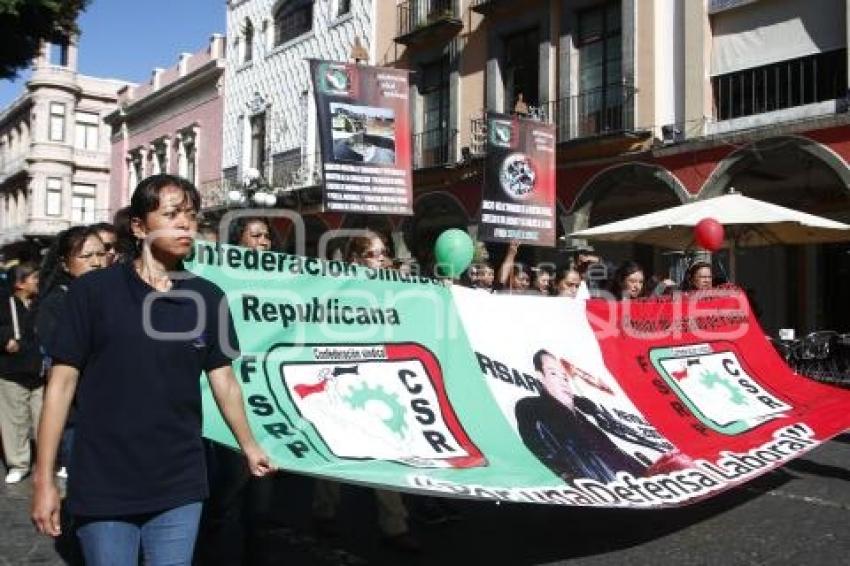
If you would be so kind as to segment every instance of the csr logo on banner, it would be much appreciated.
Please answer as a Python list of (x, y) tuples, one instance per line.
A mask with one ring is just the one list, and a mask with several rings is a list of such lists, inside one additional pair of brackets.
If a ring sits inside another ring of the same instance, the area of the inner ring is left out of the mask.
[[(312, 428), (327, 450), (336, 458), (390, 460), (418, 467), (468, 468), (486, 465), (483, 457), (464, 431), (448, 400), (439, 363), (430, 351), (417, 344), (355, 345), (307, 344), (292, 350), (289, 345), (275, 345), (269, 352), (266, 363), (270, 389), (277, 398), (279, 406), (291, 405), (301, 422), (301, 429)], [(304, 352), (302, 359), (292, 359), (292, 351)]]
[(736, 352), (736, 346), (730, 342), (720, 341), (696, 345), (655, 349), (650, 352), (650, 359), (656, 370), (702, 423), (720, 433), (730, 435), (740, 434), (785, 414), (793, 408), (759, 383), (745, 368), (741, 358)]

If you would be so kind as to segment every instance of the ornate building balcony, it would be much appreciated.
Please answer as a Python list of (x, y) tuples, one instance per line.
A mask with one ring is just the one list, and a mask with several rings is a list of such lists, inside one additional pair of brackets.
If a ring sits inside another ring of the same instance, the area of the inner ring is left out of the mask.
[(457, 129), (438, 128), (421, 132), (413, 135), (413, 169), (421, 169), (452, 164), (456, 162)]
[(483, 15), (487, 15), (493, 12), (498, 7), (501, 5), (507, 5), (510, 0), (471, 0), (470, 9)]
[(544, 104), (538, 109), (532, 109), (542, 119), (555, 122), (558, 142), (595, 136), (624, 133), (634, 131), (634, 111), (637, 91), (633, 86), (615, 84), (591, 90)]
[(82, 90), (77, 81), (77, 74), (72, 68), (56, 65), (39, 65), (33, 68), (32, 74), (27, 82), (29, 88), (40, 87), (61, 87), (76, 92), (81, 92)]
[(463, 26), (458, 7), (458, 0), (407, 0), (397, 5), (397, 34), (395, 42), (410, 46), (415, 44), (445, 41), (457, 34)]

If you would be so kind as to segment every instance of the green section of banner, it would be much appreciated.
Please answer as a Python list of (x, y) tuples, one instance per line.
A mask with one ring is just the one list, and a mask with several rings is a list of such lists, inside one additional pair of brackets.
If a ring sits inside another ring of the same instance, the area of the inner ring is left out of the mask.
[[(233, 367), (242, 384), (249, 420), (259, 442), (282, 469), (355, 481), (416, 489), (415, 476), (465, 485), (525, 487), (564, 484), (528, 452), (493, 400), (447, 288), (434, 280), (335, 262), (198, 242), (188, 269), (218, 284), (227, 296), (239, 339), (241, 355)], [(236, 446), (216, 407), (204, 377), (204, 436)]]

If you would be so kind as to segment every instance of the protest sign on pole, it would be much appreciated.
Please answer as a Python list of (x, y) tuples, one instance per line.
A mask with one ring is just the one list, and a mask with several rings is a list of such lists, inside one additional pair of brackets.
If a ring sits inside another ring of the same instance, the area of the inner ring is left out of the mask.
[(325, 210), (346, 213), (412, 215), (411, 134), (409, 110), (408, 71), (404, 70), (318, 60), (311, 60), (310, 65), (318, 117), (317, 124), (321, 144), (324, 176), (323, 203)]
[(487, 152), (480, 220), (479, 237), (482, 241), (503, 242), (516, 241), (528, 245), (553, 246), (555, 242), (555, 156), (556, 139), (554, 126), (540, 121), (501, 114), (489, 113), (487, 117)]

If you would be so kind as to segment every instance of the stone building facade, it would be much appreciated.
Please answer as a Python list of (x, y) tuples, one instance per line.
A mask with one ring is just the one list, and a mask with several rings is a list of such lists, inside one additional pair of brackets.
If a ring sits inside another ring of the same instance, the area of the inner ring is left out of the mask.
[(56, 233), (70, 226), (110, 219), (109, 192), (110, 158), (108, 129), (103, 120), (116, 106), (117, 92), (126, 82), (83, 75), (77, 72), (77, 45), (72, 41), (59, 44), (44, 44), (33, 64), (33, 72), (26, 85), (26, 91), (0, 113), (0, 249), (6, 258), (33, 254)]
[(159, 173), (177, 174), (192, 181), (201, 190), (204, 206), (221, 205), (220, 178), (221, 174), (222, 124), (225, 57), (224, 36), (214, 34), (207, 47), (195, 53), (180, 53), (177, 64), (167, 69), (154, 69), (150, 83), (137, 86), (126, 86), (118, 92), (119, 107), (106, 118), (112, 132), (111, 160), (112, 174), (109, 206), (112, 212), (127, 205), (138, 182), (148, 175)]
[(378, 59), (380, 45), (373, 39), (379, 34), (388, 35), (385, 21), (377, 17), (378, 11), (392, 8), (391, 3), (377, 0), (319, 0), (228, 0), (227, 5), (227, 37), (228, 45), (223, 133), (223, 177), (226, 183), (239, 183), (248, 168), (258, 169), (267, 182), (277, 188), (286, 189), (314, 186), (320, 181), (320, 168), (317, 164), (318, 146), (315, 127), (315, 107), (310, 86), (308, 58), (348, 61), (356, 38), (369, 55), (367, 63), (374, 63)]

